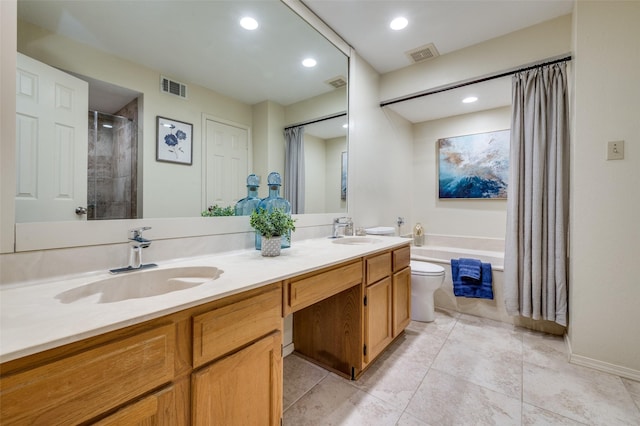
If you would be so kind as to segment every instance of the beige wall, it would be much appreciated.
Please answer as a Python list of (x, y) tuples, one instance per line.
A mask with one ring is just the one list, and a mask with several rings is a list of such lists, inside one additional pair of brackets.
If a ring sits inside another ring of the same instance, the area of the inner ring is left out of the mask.
[[(410, 223), (412, 189), (410, 185), (412, 175), (410, 165), (412, 161), (413, 145), (411, 124), (391, 111), (379, 108), (379, 76), (371, 66), (355, 53), (351, 57), (350, 69), (349, 116), (349, 161), (348, 196), (349, 212), (353, 218), (355, 227), (386, 226), (396, 226), (397, 217), (402, 216)], [(405, 225), (401, 232), (408, 230), (411, 226)]]
[(438, 200), (437, 164), (437, 140), (441, 138), (501, 130), (510, 128), (510, 106), (496, 109), (425, 122), (414, 125), (414, 154), (412, 163), (413, 175), (413, 218), (424, 225), (427, 233), (447, 235), (504, 238), (506, 226), (506, 200)]
[[(569, 335), (573, 354), (572, 361), (604, 368), (634, 370), (636, 380), (640, 380), (640, 276), (637, 269), (640, 252), (640, 112), (638, 105), (640, 94), (640, 25), (640, 2), (608, 1), (578, 1), (575, 10), (575, 88), (574, 121), (572, 141), (571, 232), (570, 326)], [(605, 161), (606, 143), (613, 140), (625, 140), (625, 159), (620, 161)]]
[(285, 122), (287, 126), (305, 122), (347, 111), (347, 92), (346, 88), (340, 88), (312, 98), (285, 106)]
[[(253, 106), (253, 130), (252, 134), (253, 140), (253, 172), (260, 177), (259, 197), (263, 198), (267, 197), (269, 193), (268, 182), (268, 175), (272, 172), (279, 172), (284, 184), (284, 167), (285, 145), (284, 136), (282, 132), (284, 125), (284, 108), (280, 105), (271, 101), (265, 101)], [(280, 193), (282, 197), (284, 194), (284, 185)]]

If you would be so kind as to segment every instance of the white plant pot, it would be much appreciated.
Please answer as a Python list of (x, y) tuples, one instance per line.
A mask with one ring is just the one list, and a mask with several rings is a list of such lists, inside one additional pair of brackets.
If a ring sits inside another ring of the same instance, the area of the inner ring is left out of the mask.
[(262, 236), (261, 247), (261, 252), (262, 256), (269, 257), (275, 257), (280, 255), (281, 251), (281, 242), (282, 238), (280, 236), (276, 236), (269, 238)]

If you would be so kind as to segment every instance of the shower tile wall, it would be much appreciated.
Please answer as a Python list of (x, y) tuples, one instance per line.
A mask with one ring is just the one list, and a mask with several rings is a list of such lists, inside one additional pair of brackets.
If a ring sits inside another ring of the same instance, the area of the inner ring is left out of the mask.
[[(130, 192), (130, 207), (129, 218), (138, 218), (137, 193), (138, 184), (137, 179), (137, 174), (138, 166), (137, 162), (138, 154), (137, 149), (139, 136), (141, 138), (140, 130), (138, 127), (138, 99), (135, 99), (129, 103), (116, 113), (116, 115), (129, 118), (132, 121), (128, 131), (131, 133), (126, 136), (130, 142), (128, 145), (129, 149), (128, 153), (131, 167), (129, 172), (131, 177), (130, 184), (128, 188)], [(122, 164), (125, 164), (125, 158), (122, 159)]]
[[(103, 114), (98, 113), (98, 122), (96, 127), (94, 112), (89, 112), (89, 146), (88, 181), (89, 219), (120, 219), (136, 217), (136, 148), (137, 143), (136, 122)], [(129, 105), (121, 111), (131, 114), (131, 110), (137, 110), (137, 106), (133, 109)], [(114, 128), (108, 129), (101, 126), (106, 123), (112, 124)]]

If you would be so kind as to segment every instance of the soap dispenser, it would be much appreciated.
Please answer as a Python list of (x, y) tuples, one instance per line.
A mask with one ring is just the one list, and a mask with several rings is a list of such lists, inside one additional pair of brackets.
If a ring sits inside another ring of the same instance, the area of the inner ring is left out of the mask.
[(422, 246), (424, 243), (424, 229), (420, 223), (416, 223), (416, 224), (413, 230), (413, 234), (414, 246)]

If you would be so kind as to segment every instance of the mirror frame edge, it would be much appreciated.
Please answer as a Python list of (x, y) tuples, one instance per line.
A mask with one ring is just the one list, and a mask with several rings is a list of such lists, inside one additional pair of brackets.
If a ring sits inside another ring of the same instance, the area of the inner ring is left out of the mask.
[[(193, 237), (193, 227), (203, 224), (202, 218), (135, 219), (129, 220), (89, 222), (59, 222), (60, 226), (53, 228), (61, 231), (44, 239), (42, 232), (44, 226), (51, 230), (51, 223), (33, 223), (15, 224), (15, 190), (15, 144), (4, 142), (0, 146), (2, 169), (10, 171), (9, 178), (3, 176), (0, 188), (0, 199), (10, 201), (2, 204), (0, 212), (0, 254), (28, 251), (118, 243), (125, 241), (126, 229), (151, 222), (156, 223), (160, 227), (159, 239), (170, 238)], [(2, 79), (0, 83), (0, 99), (5, 106), (0, 117), (2, 128), (0, 135), (2, 141), (14, 141), (16, 136), (15, 115), (15, 76), (17, 49), (17, 0), (2, 0), (0, 4), (1, 33)], [(347, 43), (299, 0), (279, 0), (284, 4), (323, 36), (347, 57), (348, 67), (352, 49)], [(306, 226), (329, 225), (336, 213), (314, 214)], [(172, 223), (179, 219), (189, 230), (180, 233), (168, 234), (164, 231), (166, 223)], [(229, 218), (237, 233), (251, 231), (248, 227), (248, 223), (243, 223), (238, 219)], [(212, 226), (207, 233), (199, 230), (197, 235), (216, 235), (217, 226)], [(92, 230), (94, 237), (87, 238), (87, 233), (80, 230)], [(347, 93), (347, 112), (349, 93), (349, 87)]]
[[(17, 41), (17, 0), (2, 0), (0, 4), (0, 20), (2, 24), (0, 30), (0, 55), (2, 59), (0, 63), (1, 70), (0, 75), (0, 100), (3, 106), (0, 113), (0, 159), (3, 172), (0, 181), (0, 200), (11, 200), (0, 204), (0, 253), (11, 253), (15, 251), (15, 204), (14, 200), (16, 187), (15, 166), (16, 150), (15, 146), (16, 130), (16, 110), (15, 106)], [(7, 169), (11, 173), (6, 173)]]

